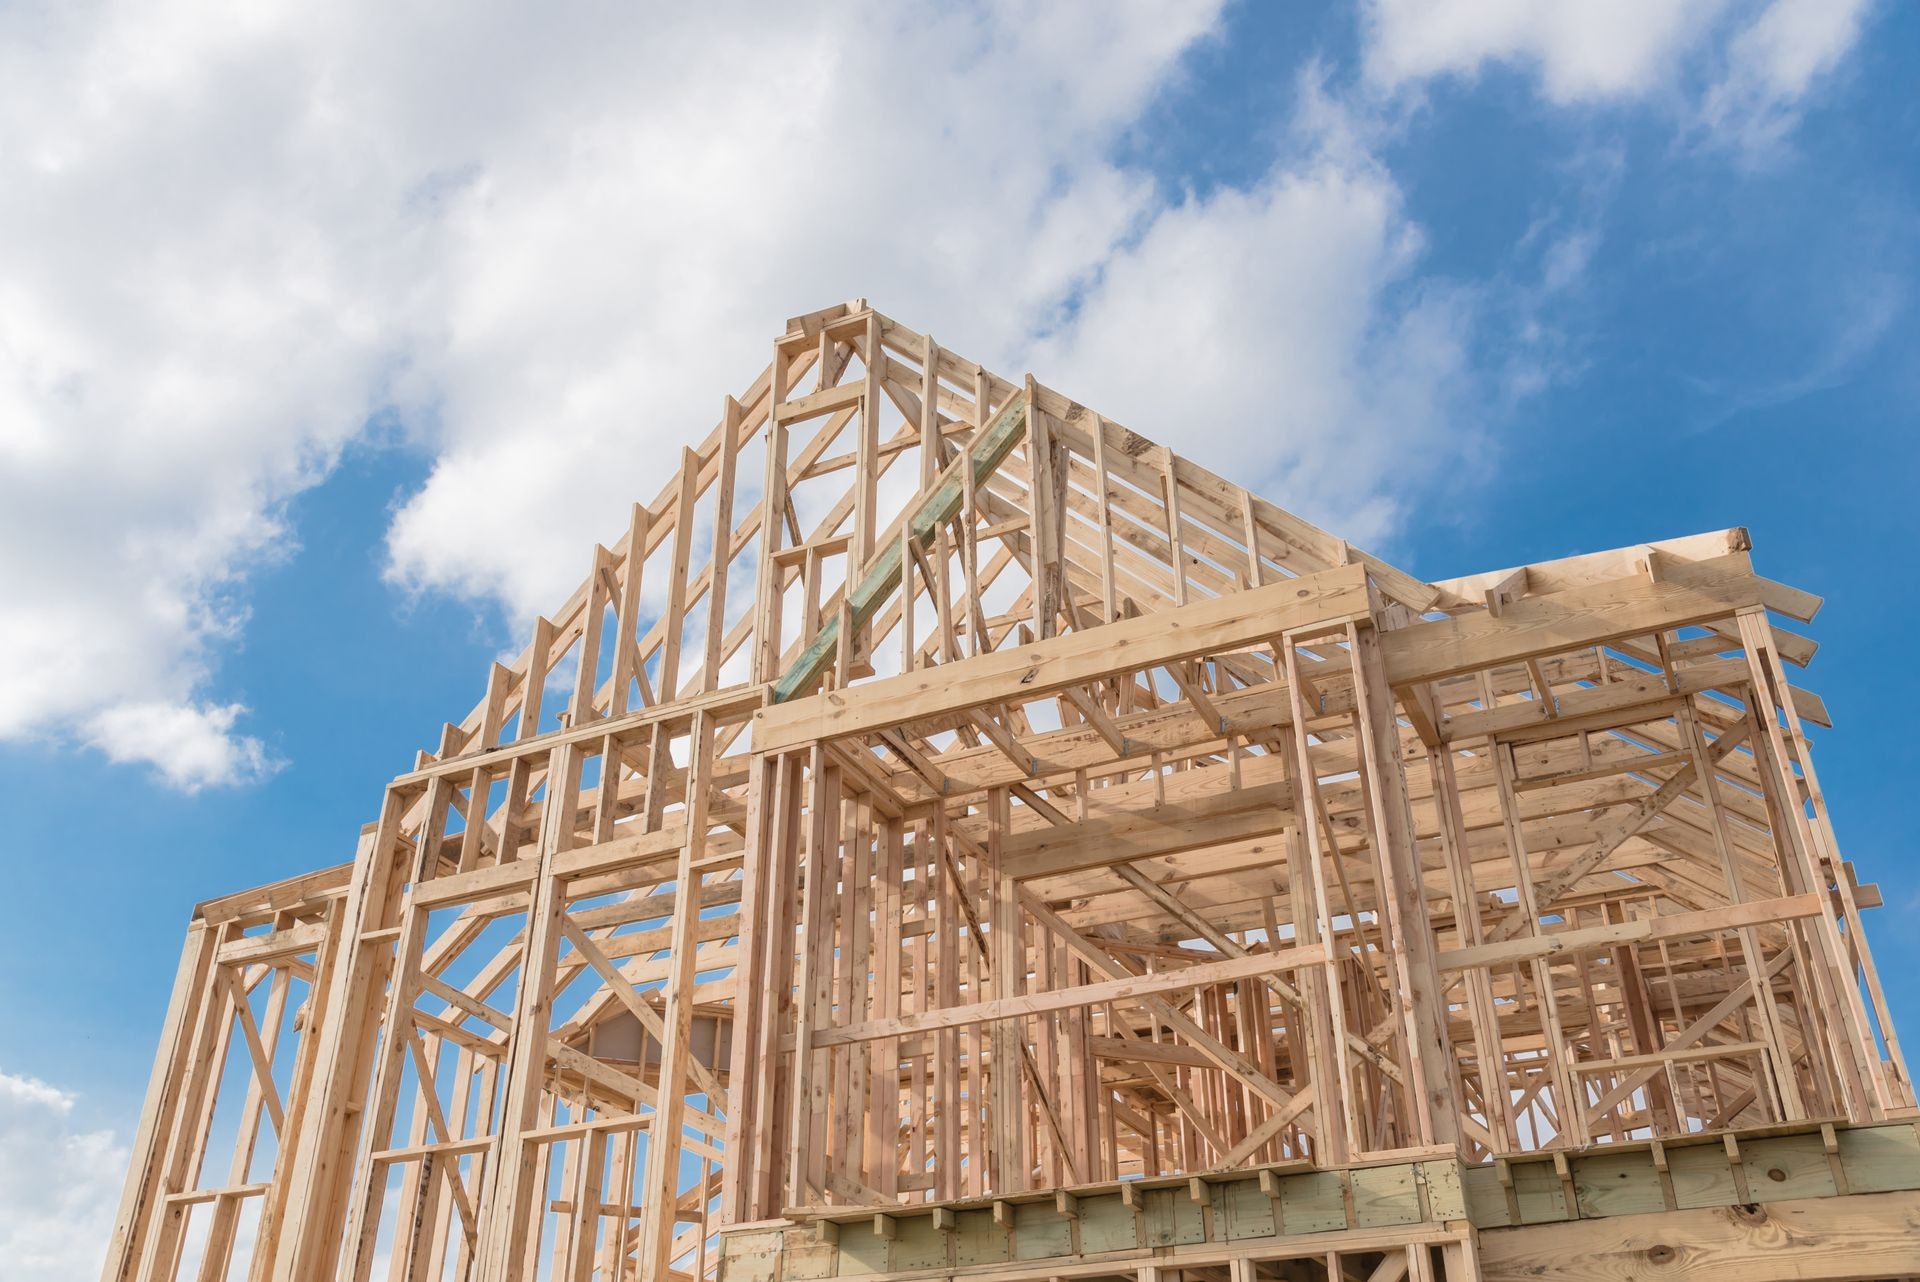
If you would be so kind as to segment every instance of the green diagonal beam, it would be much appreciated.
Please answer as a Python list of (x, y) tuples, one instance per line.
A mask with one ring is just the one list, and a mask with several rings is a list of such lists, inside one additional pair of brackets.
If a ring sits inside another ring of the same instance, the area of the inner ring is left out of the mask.
[[(987, 481), (1024, 435), (1028, 420), (1025, 393), (1016, 393), (983, 431), (970, 442), (962, 465), (970, 470), (975, 488)], [(902, 582), (904, 549), (899, 538), (890, 538), (864, 576), (851, 590), (849, 612), (854, 628), (861, 628), (876, 614)], [(841, 614), (835, 612), (773, 687), (773, 702), (782, 702), (812, 687), (834, 661), (839, 651)], [(924, 548), (932, 544), (937, 530), (959, 512), (967, 489), (963, 474), (955, 468), (926, 495), (908, 517), (908, 536)]]

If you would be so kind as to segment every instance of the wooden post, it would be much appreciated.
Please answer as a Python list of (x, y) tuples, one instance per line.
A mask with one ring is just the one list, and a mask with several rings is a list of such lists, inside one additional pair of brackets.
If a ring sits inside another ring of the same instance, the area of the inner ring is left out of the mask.
[(710, 722), (704, 711), (694, 711), (689, 735), (685, 814), (686, 836), (679, 851), (675, 872), (676, 898), (673, 915), (670, 970), (664, 993), (665, 1036), (662, 1046), (657, 1100), (652, 1119), (642, 1205), (650, 1209), (643, 1219), (639, 1256), (644, 1276), (667, 1277), (679, 1198), (680, 1165), (690, 1049), (697, 926), (701, 907), (700, 888), (705, 878), (699, 867), (706, 851), (709, 778), (714, 739)]

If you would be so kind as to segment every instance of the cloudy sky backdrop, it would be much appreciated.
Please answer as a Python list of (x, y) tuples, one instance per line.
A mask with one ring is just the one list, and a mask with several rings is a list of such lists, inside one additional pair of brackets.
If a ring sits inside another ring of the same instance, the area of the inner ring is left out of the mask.
[[(1721, 526), (1752, 526), (1763, 571), (1832, 597), (1810, 684), (1841, 721), (1822, 754), (1844, 841), (1901, 912), (1920, 907), (1896, 817), (1917, 752), (1897, 717), (1918, 691), (1896, 645), (1912, 580), (1919, 107), (1912, 90), (1920, 9), (1858, 0), (1368, 0), (1358, 4), (1068, 3), (951, 6), (26, 3), (0, 6), (0, 780), (12, 897), (0, 950), (0, 1257), (22, 1282), (93, 1277), (185, 917), (194, 900), (345, 859), (384, 782), (478, 695), (486, 662), (580, 577), (586, 553), (760, 367), (784, 318), (858, 295), (968, 356), (1045, 382), (1431, 578)], [(1879, 946), (1893, 975), (1920, 963), (1883, 911)]]

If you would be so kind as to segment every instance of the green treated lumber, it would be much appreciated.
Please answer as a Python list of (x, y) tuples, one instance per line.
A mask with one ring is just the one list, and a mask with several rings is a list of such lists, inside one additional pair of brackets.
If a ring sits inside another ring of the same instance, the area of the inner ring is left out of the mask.
[[(985, 429), (974, 437), (959, 465), (970, 469), (975, 487), (987, 480), (1023, 437), (1028, 419), (1025, 393), (1016, 393)], [(903, 548), (900, 539), (891, 538), (880, 548), (871, 566), (849, 593), (849, 615), (854, 628), (860, 628), (874, 616), (903, 581)], [(773, 702), (782, 702), (811, 688), (834, 661), (839, 651), (841, 615), (831, 617), (772, 688)], [(907, 535), (922, 547), (930, 547), (939, 528), (958, 514), (968, 486), (962, 472), (954, 466), (907, 517)]]

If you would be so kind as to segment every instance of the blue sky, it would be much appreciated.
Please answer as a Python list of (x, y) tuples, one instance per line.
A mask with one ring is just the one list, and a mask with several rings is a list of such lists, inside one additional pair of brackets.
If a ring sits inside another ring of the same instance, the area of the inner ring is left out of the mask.
[(1920, 105), (1912, 91), (1920, 7), (1835, 0), (1664, 4), (1374, 4), (981, 7), (935, 17), (879, 8), (829, 29), (786, 12), (644, 20), (618, 10), (488, 11), (477, 18), (253, 9), (244, 23), (170, 3), (0, 11), (0, 666), (0, 799), (10, 816), (0, 994), (0, 1252), (34, 1250), (46, 1279), (91, 1273), (34, 1225), (97, 1221), (118, 1185), (88, 1172), (131, 1133), (182, 930), (194, 901), (345, 859), (388, 779), (477, 697), (488, 662), (564, 592), (674, 450), (756, 373), (785, 317), (859, 295), (966, 355), (1039, 378), (1431, 578), (1743, 523), (1763, 572), (1826, 596), (1807, 684), (1835, 714), (1817, 756), (1846, 852), (1888, 897), (1868, 923), (1902, 1026), (1920, 1037), (1920, 943), (1903, 923), (1920, 905), (1900, 804), (1920, 763), (1906, 716), (1917, 691), (1903, 606), (1913, 583)]

